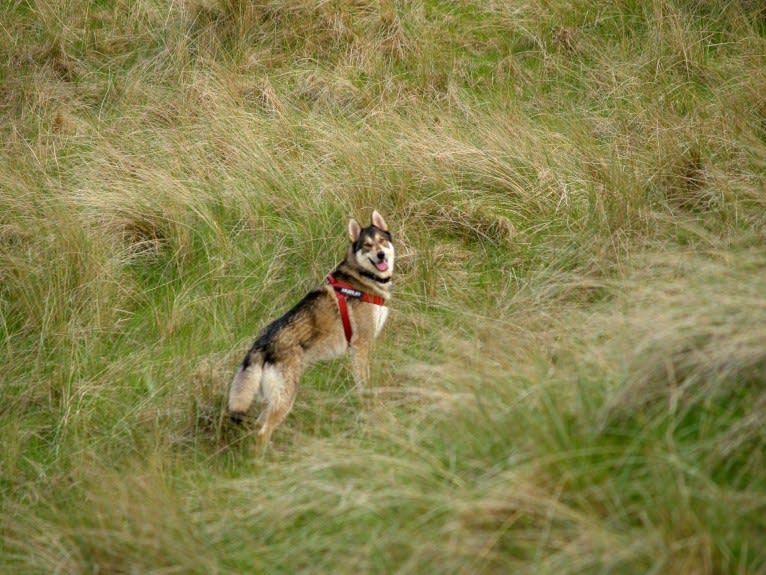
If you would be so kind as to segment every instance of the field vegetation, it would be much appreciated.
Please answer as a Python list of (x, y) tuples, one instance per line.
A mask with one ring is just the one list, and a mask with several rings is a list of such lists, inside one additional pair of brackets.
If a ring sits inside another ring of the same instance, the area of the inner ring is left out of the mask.
[[(766, 560), (766, 8), (758, 0), (566, 0), (113, 0), (5, 0), (0, 12), (0, 572), (32, 574), (447, 573), (612, 574), (765, 574)], [(232, 426), (225, 416), (225, 394), (237, 364), (259, 330), (317, 284), (344, 253), (348, 217), (368, 219), (373, 207), (383, 212), (395, 235), (398, 267), (389, 321), (373, 357), (371, 386), (357, 395), (345, 360), (315, 366), (306, 373), (295, 409), (265, 450), (256, 449), (252, 428)]]

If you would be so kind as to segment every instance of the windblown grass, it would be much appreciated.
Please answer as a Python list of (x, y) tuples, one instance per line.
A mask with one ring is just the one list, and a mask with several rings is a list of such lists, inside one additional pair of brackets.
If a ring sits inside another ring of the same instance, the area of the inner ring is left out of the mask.
[[(110, 3), (11, 1), (0, 7), (0, 352), (4, 365), (0, 390), (0, 571), (10, 573), (232, 573), (255, 572), (492, 573), (763, 573), (766, 569), (765, 474), (766, 266), (762, 252), (766, 221), (766, 12), (757, 2), (471, 2), (145, 0)], [(347, 217), (366, 217), (375, 206), (394, 227), (399, 263), (392, 315), (374, 357), (372, 386), (361, 398), (354, 393), (343, 361), (314, 367), (305, 376), (296, 408), (265, 452), (255, 451), (250, 429), (233, 429), (224, 418), (224, 394), (237, 363), (258, 329), (293, 303), (342, 257)]]

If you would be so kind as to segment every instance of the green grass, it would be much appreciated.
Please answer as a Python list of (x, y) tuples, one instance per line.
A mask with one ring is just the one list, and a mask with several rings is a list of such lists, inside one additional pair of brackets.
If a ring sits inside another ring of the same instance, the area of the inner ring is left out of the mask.
[[(226, 0), (99, 2), (13, 0), (0, 6), (0, 573), (636, 573), (757, 574), (766, 572), (766, 260), (763, 254), (766, 224), (766, 13), (757, 1), (543, 2), (244, 1)], [(375, 207), (393, 228), (399, 258), (391, 316), (375, 353), (369, 390), (357, 395), (344, 360), (313, 367), (305, 374), (296, 407), (265, 451), (256, 450), (251, 429), (232, 428), (224, 414), (226, 387), (257, 330), (290, 306), (342, 258), (347, 218), (366, 218)]]

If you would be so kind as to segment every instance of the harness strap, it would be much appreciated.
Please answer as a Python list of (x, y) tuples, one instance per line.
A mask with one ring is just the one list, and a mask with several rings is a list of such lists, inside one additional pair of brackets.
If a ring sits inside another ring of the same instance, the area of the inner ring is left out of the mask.
[(328, 274), (327, 279), (328, 284), (334, 289), (338, 302), (339, 310), (347, 343), (350, 343), (353, 333), (349, 315), (346, 297), (352, 297), (360, 300), (364, 302), (384, 306), (385, 300), (383, 297), (366, 293), (356, 289), (352, 286), (336, 280), (332, 274)]

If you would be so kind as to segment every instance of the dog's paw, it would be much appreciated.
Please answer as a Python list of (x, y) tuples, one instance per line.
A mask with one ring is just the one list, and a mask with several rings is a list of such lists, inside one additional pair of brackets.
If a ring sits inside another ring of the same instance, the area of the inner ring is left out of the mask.
[(247, 418), (247, 414), (242, 412), (230, 411), (228, 414), (231, 422), (238, 425), (242, 424)]

